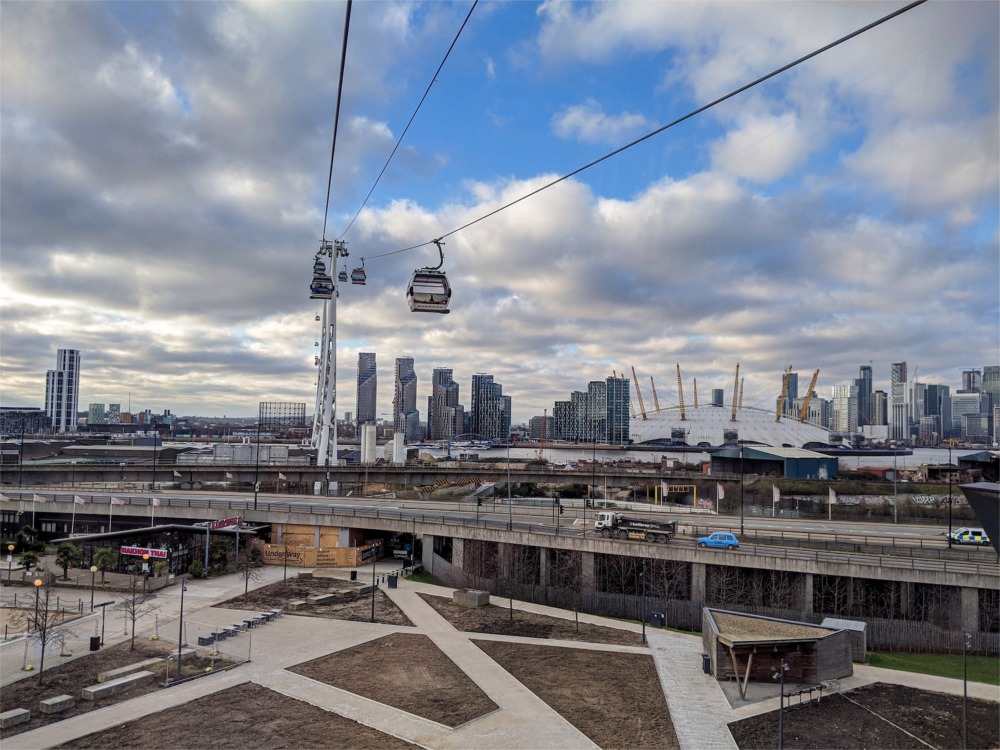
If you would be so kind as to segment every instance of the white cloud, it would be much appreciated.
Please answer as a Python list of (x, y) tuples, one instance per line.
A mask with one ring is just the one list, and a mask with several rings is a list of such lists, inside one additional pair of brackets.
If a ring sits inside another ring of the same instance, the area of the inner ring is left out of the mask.
[(786, 113), (772, 117), (749, 116), (742, 119), (738, 127), (727, 132), (726, 136), (711, 147), (713, 166), (759, 183), (768, 183), (786, 176), (793, 170), (801, 166), (808, 155), (815, 137), (803, 131), (800, 122), (794, 113)]
[(566, 107), (552, 118), (552, 130), (558, 137), (566, 139), (575, 138), (585, 143), (602, 143), (612, 145), (622, 145), (625, 141), (652, 129), (652, 125), (646, 117), (637, 113), (624, 112), (616, 115), (605, 114), (600, 104), (592, 99), (582, 104)]

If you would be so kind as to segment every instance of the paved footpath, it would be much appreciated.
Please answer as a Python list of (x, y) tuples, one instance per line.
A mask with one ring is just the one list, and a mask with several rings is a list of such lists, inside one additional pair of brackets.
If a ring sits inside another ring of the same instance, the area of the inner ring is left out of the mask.
[[(473, 644), (469, 635), (458, 631), (417, 595), (421, 593), (450, 596), (453, 590), (400, 579), (396, 589), (382, 589), (411, 620), (413, 627), (330, 620), (288, 614), (227, 641), (224, 650), (252, 661), (234, 669), (110, 706), (5, 739), (4, 750), (46, 748), (171, 708), (245, 682), (253, 682), (431, 750), (509, 748), (594, 748), (591, 741)], [(395, 632), (424, 633), (496, 703), (499, 709), (454, 729), (288, 671), (289, 666), (350, 648)], [(478, 634), (474, 638), (629, 653), (648, 653), (652, 656), (682, 750), (729, 750), (736, 747), (726, 725), (731, 721), (778, 708), (777, 689), (755, 693), (753, 701), (730, 704), (721, 685), (701, 670), (701, 638), (646, 628), (648, 646), (641, 646), (640, 625), (580, 614), (579, 621), (635, 632), (636, 646), (622, 646)], [(211, 629), (240, 620), (240, 612), (212, 605), (242, 593), (244, 581), (237, 575), (189, 583), (183, 604), (188, 643), (201, 628)], [(855, 676), (841, 682), (842, 690), (876, 681), (896, 682), (944, 692), (961, 692), (962, 681), (855, 666)], [(149, 637), (157, 627), (164, 640), (177, 635), (181, 588), (173, 586), (158, 592), (158, 623), (149, 624), (139, 637)], [(26, 673), (20, 672), (22, 643), (15, 651), (4, 651), (0, 680), (4, 686)], [(515, 601), (514, 608), (573, 621), (573, 612)], [(968, 695), (996, 700), (997, 688), (970, 682)], [(282, 568), (265, 568), (257, 586), (280, 581)], [(108, 632), (108, 643), (124, 640), (119, 620), (114, 633)], [(386, 561), (379, 575), (399, 569), (392, 561)], [(85, 655), (84, 637), (73, 651), (75, 656)], [(349, 571), (338, 571), (333, 577), (347, 578)], [(494, 603), (504, 607), (508, 600), (493, 598)]]

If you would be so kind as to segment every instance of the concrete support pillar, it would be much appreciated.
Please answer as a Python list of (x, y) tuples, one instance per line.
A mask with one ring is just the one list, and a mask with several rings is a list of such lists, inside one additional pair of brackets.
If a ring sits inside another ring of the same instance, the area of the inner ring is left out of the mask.
[(457, 569), (464, 570), (464, 540), (460, 538), (452, 538), (452, 566)]
[(799, 608), (802, 612), (810, 614), (814, 613), (814, 585), (813, 574), (809, 573), (800, 574), (801, 580), (801, 596), (799, 604)]
[(979, 592), (977, 588), (960, 587), (961, 607), (961, 627), (964, 632), (975, 633), (979, 632)]
[(912, 583), (904, 581), (898, 583), (898, 588), (899, 592), (901, 616), (905, 619), (909, 619), (911, 610), (912, 600)]
[(691, 563), (691, 602), (704, 602), (706, 597), (706, 589), (707, 565), (703, 563)]
[(595, 553), (583, 551), (581, 554), (581, 587), (583, 591), (596, 591), (595, 558)]
[(538, 547), (539, 561), (539, 582), (542, 587), (547, 587), (550, 585), (549, 576), (549, 549), (545, 547)]

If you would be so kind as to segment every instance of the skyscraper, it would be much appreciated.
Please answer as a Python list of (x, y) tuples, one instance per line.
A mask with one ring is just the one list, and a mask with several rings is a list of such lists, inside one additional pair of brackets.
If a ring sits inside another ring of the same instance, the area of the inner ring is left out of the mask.
[(857, 388), (857, 395), (858, 427), (873, 424), (872, 407), (873, 377), (873, 371), (871, 365), (862, 365), (859, 369), (859, 378), (855, 381)]
[(909, 437), (909, 419), (907, 399), (907, 362), (891, 364), (889, 418), (889, 436), (891, 440), (906, 441)]
[(606, 438), (608, 443), (616, 445), (622, 445), (630, 441), (630, 380), (623, 377), (610, 377), (605, 380), (606, 388)]
[(793, 372), (788, 375), (787, 389), (784, 412), (786, 414), (792, 414), (794, 402), (798, 397), (798, 372)]
[(510, 432), (510, 398), (503, 395), (501, 384), (494, 382), (492, 374), (478, 373), (472, 376), (470, 418), (470, 432), (494, 440), (507, 440)]
[(79, 350), (59, 349), (57, 353), (57, 362), (56, 369), (47, 371), (46, 382), (45, 412), (50, 421), (51, 428), (54, 433), (72, 432), (76, 430), (76, 416), (79, 400), (79, 378), (80, 356)]
[(395, 430), (404, 434), (405, 441), (414, 441), (420, 439), (420, 416), (416, 406), (417, 400), (417, 377), (414, 370), (414, 361), (412, 357), (401, 357), (395, 359), (395, 380), (393, 405)]
[(983, 375), (980, 370), (973, 369), (963, 371), (962, 376), (962, 390), (975, 391), (982, 390), (983, 380)]
[(607, 383), (603, 381), (590, 381), (586, 396), (586, 439), (590, 441), (607, 442)]
[(982, 391), (990, 395), (990, 408), (1000, 406), (1000, 365), (984, 366), (982, 372)]
[(464, 419), (464, 410), (459, 401), (459, 386), (453, 379), (453, 372), (451, 368), (434, 368), (432, 375), (432, 394), (428, 399), (428, 437), (433, 440), (445, 440), (462, 433)]
[(358, 355), (357, 378), (357, 395), (356, 416), (357, 424), (374, 423), (376, 418), (377, 386), (376, 354), (372, 352), (362, 352)]
[(853, 385), (833, 385), (831, 409), (831, 430), (838, 433), (845, 434), (857, 432), (858, 428), (858, 408), (857, 387)]

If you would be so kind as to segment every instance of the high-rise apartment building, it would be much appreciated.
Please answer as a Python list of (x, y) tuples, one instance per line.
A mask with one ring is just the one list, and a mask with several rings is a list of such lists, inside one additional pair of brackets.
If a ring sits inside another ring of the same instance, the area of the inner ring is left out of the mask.
[(372, 352), (360, 352), (358, 356), (357, 377), (357, 399), (356, 414), (357, 424), (374, 423), (376, 418), (377, 388), (376, 354)]
[(878, 426), (884, 426), (888, 425), (888, 395), (885, 391), (879, 390), (875, 390), (872, 396), (871, 408), (872, 418), (872, 424)]
[(480, 373), (472, 375), (469, 432), (489, 439), (505, 440), (509, 437), (511, 417), (510, 412), (510, 398), (503, 395), (501, 384), (494, 382), (492, 375)]
[(990, 409), (1000, 405), (1000, 365), (984, 366), (982, 372), (982, 390), (990, 396)]
[(107, 424), (121, 424), (121, 406), (118, 402), (109, 404), (106, 412), (105, 419)]
[(794, 409), (794, 404), (798, 396), (798, 372), (792, 372), (787, 377), (787, 390), (784, 409), (785, 414), (792, 414)]
[(906, 441), (909, 437), (909, 412), (907, 400), (907, 362), (900, 362), (891, 364), (890, 383), (889, 424), (889, 436), (891, 440)]
[(962, 371), (962, 390), (973, 391), (982, 390), (983, 382), (983, 375), (981, 371), (976, 369)]
[(571, 440), (575, 440), (576, 436), (575, 423), (571, 406), (571, 401), (555, 401), (552, 416), (552, 432), (547, 435), (548, 439)]
[(394, 428), (396, 432), (402, 432), (406, 441), (415, 441), (420, 439), (420, 416), (417, 407), (417, 378), (414, 368), (414, 361), (412, 357), (401, 357), (395, 359), (395, 379), (393, 404), (394, 418)]
[(837, 385), (832, 388), (831, 415), (831, 422), (830, 427), (832, 431), (843, 434), (855, 433), (858, 429), (858, 408), (857, 387), (853, 385)]
[[(951, 396), (951, 430), (947, 437), (969, 437), (968, 426), (966, 418), (969, 414), (975, 416), (987, 413), (988, 395), (978, 390), (961, 389)], [(976, 430), (976, 434), (985, 434), (979, 432), (979, 422), (974, 422), (972, 426)]]
[(434, 368), (432, 375), (432, 394), (428, 399), (428, 437), (433, 440), (445, 440), (462, 433), (464, 424), (464, 408), (459, 402), (459, 386), (453, 379), (453, 372), (451, 368)]
[(872, 409), (873, 377), (873, 369), (871, 365), (862, 365), (859, 369), (859, 377), (855, 382), (857, 389), (858, 411), (858, 427), (873, 424)]
[(45, 412), (50, 421), (51, 429), (55, 434), (76, 431), (76, 416), (79, 404), (79, 378), (80, 356), (79, 350), (59, 349), (57, 353), (57, 362), (56, 369), (47, 371), (46, 382)]
[(106, 424), (105, 404), (101, 403), (92, 403), (88, 405), (88, 425)]
[(606, 415), (605, 419), (606, 429), (606, 442), (616, 445), (622, 445), (628, 443), (630, 439), (630, 380), (622, 377), (608, 377), (605, 382)]
[(589, 441), (607, 442), (607, 385), (605, 381), (590, 381), (586, 396), (586, 415), (585, 420), (587, 432), (585, 438)]

